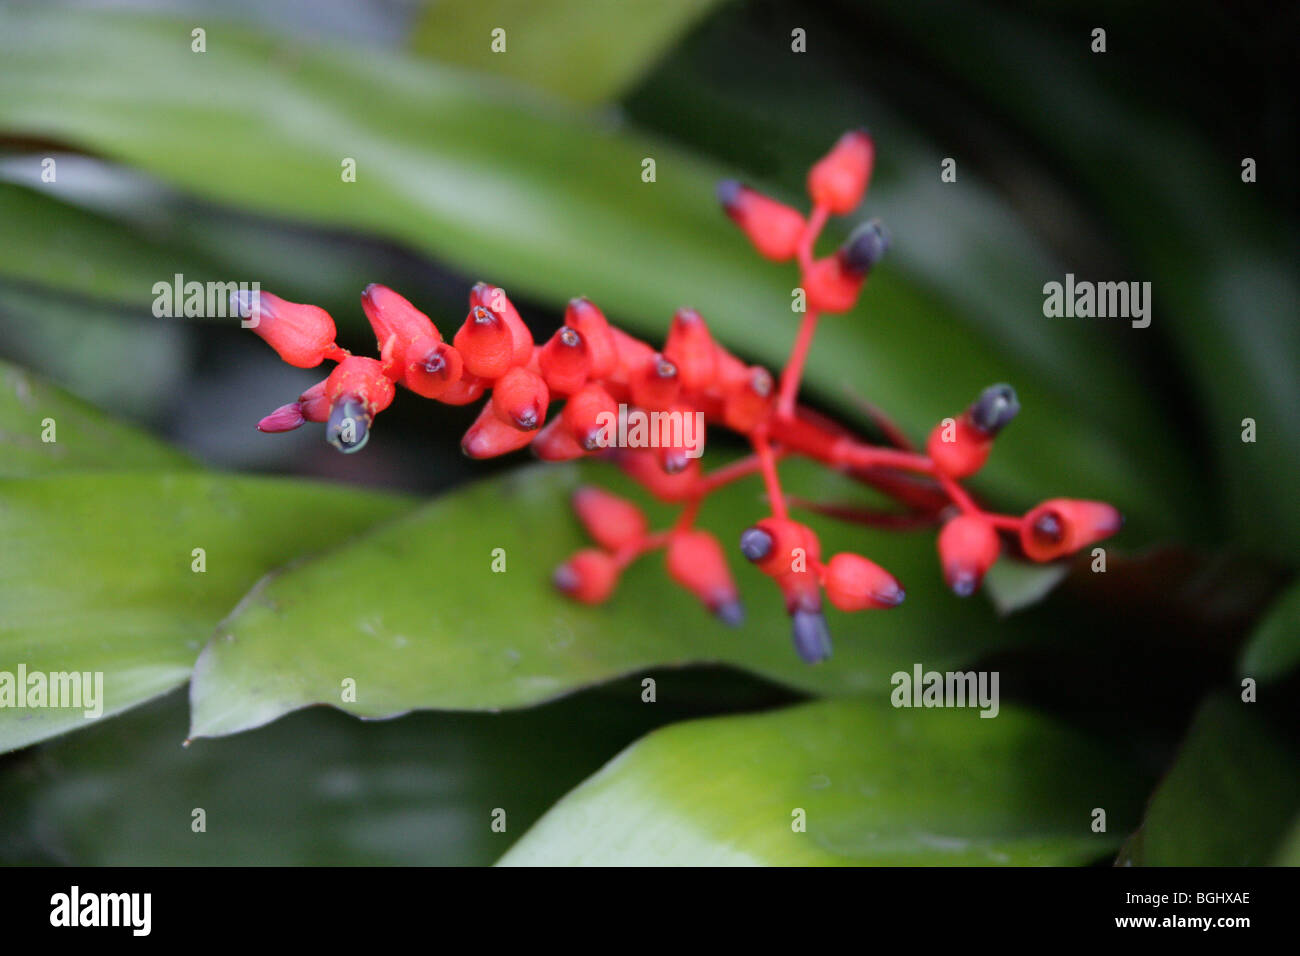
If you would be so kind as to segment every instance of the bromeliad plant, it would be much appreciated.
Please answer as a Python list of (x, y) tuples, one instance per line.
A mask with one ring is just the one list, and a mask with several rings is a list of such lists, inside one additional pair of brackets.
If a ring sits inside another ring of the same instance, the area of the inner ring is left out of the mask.
[[(544, 461), (561, 461), (594, 454), (610, 458), (656, 498), (683, 506), (673, 527), (654, 532), (636, 504), (596, 488), (579, 489), (574, 510), (597, 546), (579, 551), (555, 572), (556, 587), (579, 602), (601, 603), (611, 595), (623, 570), (640, 555), (663, 548), (669, 574), (727, 624), (738, 625), (744, 616), (722, 547), (712, 534), (694, 527), (701, 504), (711, 491), (756, 472), (764, 482), (771, 512), (740, 535), (741, 554), (778, 584), (792, 619), (794, 648), (810, 664), (827, 658), (832, 650), (821, 595), (843, 611), (894, 608), (904, 600), (904, 589), (888, 571), (861, 555), (843, 552), (823, 561), (816, 533), (793, 518), (779, 479), (778, 462), (785, 455), (803, 455), (869, 484), (903, 506), (898, 512), (823, 509), (846, 519), (890, 527), (942, 523), (937, 544), (942, 572), (954, 593), (972, 595), (1006, 543), (1034, 562), (1060, 559), (1119, 530), (1122, 517), (1109, 503), (1051, 498), (1020, 517), (985, 511), (959, 483), (983, 467), (996, 436), (1019, 412), (1015, 391), (1005, 383), (987, 387), (963, 413), (939, 422), (919, 452), (890, 420), (872, 411), (887, 445), (873, 444), (798, 403), (799, 383), (820, 315), (850, 310), (890, 241), (878, 221), (863, 222), (834, 254), (815, 259), (814, 246), (829, 217), (853, 212), (864, 196), (874, 161), (874, 141), (862, 130), (847, 133), (808, 173), (811, 212), (806, 216), (736, 181), (722, 182), (717, 193), (723, 208), (766, 259), (797, 262), (807, 304), (787, 363), (777, 379), (761, 367), (748, 365), (714, 340), (703, 317), (691, 309), (678, 310), (660, 351), (618, 329), (585, 297), (569, 302), (563, 326), (539, 346), (502, 289), (482, 282), (471, 289), (469, 314), (449, 344), (431, 320), (398, 293), (374, 284), (362, 293), (362, 306), (378, 339), (379, 358), (356, 356), (336, 345), (334, 321), (324, 310), (262, 293), (236, 303), (250, 325), (289, 364), (306, 369), (336, 361), (332, 374), (258, 423), (263, 432), (289, 431), (308, 421), (326, 423), (326, 438), (344, 453), (366, 445), (374, 418), (393, 402), (397, 384), (425, 398), (463, 406), (491, 393), (461, 445), (470, 458), (490, 458), (529, 446)], [(682, 433), (653, 447), (616, 446), (630, 414), (701, 416), (747, 438), (753, 454), (707, 473), (698, 464), (702, 440), (687, 448)], [(546, 421), (555, 399), (564, 399), (563, 411)]]

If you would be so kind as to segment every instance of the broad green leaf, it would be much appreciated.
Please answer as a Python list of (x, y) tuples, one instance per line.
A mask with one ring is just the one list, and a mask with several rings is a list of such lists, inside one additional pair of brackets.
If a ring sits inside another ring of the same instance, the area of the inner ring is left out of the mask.
[(1284, 676), (1300, 662), (1300, 584), (1294, 584), (1283, 593), (1266, 613), (1263, 619), (1257, 626), (1243, 650), (1238, 669), (1240, 675), (1262, 681), (1276, 680)]
[(71, 389), (79, 396), (118, 415), (145, 419), (166, 414), (165, 402), (183, 389), (183, 377), (188, 369), (190, 344), (183, 330), (169, 320), (143, 320), (102, 303), (53, 293), (42, 287), (14, 286), (0, 279), (0, 335), (6, 356)]
[[(931, 534), (893, 535), (809, 516), (827, 555), (846, 549), (870, 554), (891, 568), (908, 590), (901, 608), (849, 615), (827, 609), (836, 650), (831, 661), (813, 668), (801, 662), (791, 647), (789, 619), (773, 582), (746, 565), (734, 549), (741, 532), (764, 512), (757, 478), (741, 482), (710, 497), (701, 512), (701, 524), (716, 533), (729, 554), (749, 617), (741, 629), (726, 629), (667, 578), (660, 553), (634, 563), (611, 600), (599, 608), (576, 605), (557, 595), (550, 581), (554, 568), (585, 543), (567, 500), (581, 478), (644, 500), (612, 467), (600, 463), (529, 468), (458, 490), (350, 544), (263, 582), (215, 634), (195, 666), (193, 736), (214, 736), (256, 727), (296, 708), (325, 702), (366, 718), (391, 716), (414, 708), (491, 709), (529, 705), (645, 668), (708, 662), (728, 663), (798, 689), (816, 692), (888, 694), (893, 672), (965, 661), (1028, 636), (1032, 628), (1018, 618), (999, 622), (986, 604), (958, 599), (943, 586)], [(781, 467), (788, 490), (806, 498), (844, 498), (854, 492), (846, 479), (791, 461)], [(357, 682), (356, 702), (340, 701), (340, 681), (350, 677)], [(497, 548), (504, 553), (506, 572), (491, 571)], [(669, 511), (655, 506), (656, 527), (667, 526)]]
[(183, 470), (193, 465), (185, 455), (135, 429), (112, 420), (97, 409), (15, 365), (0, 360), (0, 479), (34, 477), (73, 471), (123, 468)]
[[(10, 757), (0, 765), (0, 865), (486, 865), (492, 863), (559, 798), (632, 740), (665, 722), (762, 702), (766, 691), (717, 671), (659, 673), (657, 703), (642, 703), (640, 683), (623, 682), (549, 706), (504, 714), (421, 714), (390, 722), (362, 722), (322, 709), (308, 711), (257, 732), (183, 747), (188, 717), (183, 691), (107, 723)], [(194, 833), (194, 808), (204, 809), (206, 832)], [(493, 810), (504, 810), (505, 832), (493, 832)]]
[[(0, 481), (0, 607), (0, 692), (7, 674), (16, 683), (19, 667), (29, 675), (75, 672), (102, 673), (103, 695), (89, 708), (22, 706), (18, 697), (0, 711), (0, 752), (90, 724), (86, 709), (113, 715), (186, 682), (206, 637), (255, 581), (275, 567), (336, 543), (406, 507), (402, 497), (305, 482), (191, 473), (112, 472)], [(200, 556), (205, 570), (196, 572)]]
[(581, 0), (534, 0), (526, 5), (506, 0), (437, 0), (422, 14), (411, 40), (415, 51), (449, 62), (505, 76), (581, 103), (601, 103), (613, 98), (634, 82), (683, 33), (718, 0), (622, 0), (616, 3)]
[[(479, 76), (401, 58), (259, 38), (238, 27), (210, 26), (208, 53), (197, 57), (176, 37), (190, 28), (178, 21), (134, 14), (80, 12), (75, 19), (27, 10), (5, 12), (0, 55), (13, 95), (0, 102), (0, 124), (33, 135), (57, 137), (142, 168), (195, 193), (269, 213), (384, 234), (526, 294), (558, 303), (577, 293), (589, 294), (630, 327), (658, 338), (675, 306), (692, 303), (707, 315), (719, 337), (771, 366), (784, 361), (794, 332), (789, 270), (762, 265), (714, 204), (713, 185), (732, 171), (511, 87), (485, 86)], [(1169, 533), (1176, 521), (1181, 471), (1139, 388), (1122, 374), (1108, 377), (1108, 401), (1135, 423), (1122, 439), (1060, 385), (1060, 374), (1013, 356), (963, 320), (961, 313), (893, 267), (881, 268), (857, 313), (825, 323), (808, 368), (812, 389), (848, 410), (847, 386), (893, 412), (915, 434), (964, 407), (984, 384), (1011, 379), (1026, 409), (987, 469), (986, 482), (1021, 507), (1054, 493), (1115, 500), (1129, 516), (1132, 536)], [(357, 182), (340, 181), (342, 159), (357, 160)], [(642, 159), (657, 160), (656, 182), (641, 181)], [(212, 150), (211, 130), (220, 128), (225, 149)]]
[[(1136, 818), (1142, 780), (1124, 762), (1080, 735), (1031, 712), (1004, 706), (995, 719), (981, 719), (973, 709), (894, 709), (886, 700), (841, 700), (806, 705), (755, 716), (736, 716), (680, 724), (658, 731), (631, 746), (553, 808), (500, 862), (512, 865), (1068, 865), (1095, 862), (1112, 852), (1125, 822)], [(1094, 807), (1107, 810), (1107, 833), (1092, 832)]]
[(1300, 761), (1256, 711), (1258, 704), (1243, 702), (1234, 695), (1219, 695), (1206, 700), (1195, 717), (1179, 756), (1150, 801), (1144, 822), (1124, 851), (1124, 859), (1132, 864), (1155, 866), (1229, 866), (1264, 865), (1273, 861), (1300, 806)]
[[(143, 316), (151, 315), (158, 297), (157, 282), (172, 286), (178, 273), (184, 282), (259, 282), (294, 301), (309, 301), (330, 311), (341, 330), (368, 329), (358, 301), (360, 289), (375, 281), (403, 288), (411, 295), (428, 284), (427, 268), (403, 258), (395, 261), (389, 250), (371, 242), (202, 205), (122, 167), (84, 157), (61, 159), (59, 188), (0, 184), (0, 243), (13, 251), (0, 259), (0, 277), (9, 276), (16, 285), (113, 304)], [(181, 319), (233, 321), (222, 314)], [(37, 161), (21, 157), (9, 160), (6, 166)], [(107, 196), (128, 196), (122, 205), (109, 202)], [(463, 296), (457, 289), (454, 306), (461, 307)], [(139, 338), (123, 329), (122, 338)]]
[[(0, 258), (0, 276), (49, 286), (65, 292), (118, 302), (146, 305), (152, 303), (154, 283), (171, 280), (177, 271), (192, 278), (215, 278), (212, 262), (188, 249), (177, 250), (174, 245), (153, 240), (143, 228), (127, 228), (118, 220), (60, 201), (58, 185), (52, 183), (43, 190), (0, 183), (0, 244), (6, 251)], [(32, 157), (29, 162), (39, 164), (39, 157)]]

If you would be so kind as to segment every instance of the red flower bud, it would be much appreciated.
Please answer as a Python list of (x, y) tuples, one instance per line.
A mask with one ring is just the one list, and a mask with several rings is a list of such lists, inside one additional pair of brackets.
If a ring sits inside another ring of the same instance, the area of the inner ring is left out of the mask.
[(725, 424), (735, 431), (746, 434), (766, 418), (775, 396), (775, 386), (771, 374), (762, 367), (752, 366), (743, 381), (726, 392), (723, 416)]
[(684, 469), (675, 473), (665, 472), (656, 449), (621, 449), (616, 462), (624, 471), (660, 501), (675, 502), (689, 498), (696, 488), (700, 470), (698, 459), (690, 459)]
[(964, 478), (976, 473), (986, 461), (992, 446), (992, 437), (976, 428), (964, 413), (956, 419), (946, 419), (934, 428), (927, 441), (927, 453), (939, 471), (953, 478)]
[(642, 510), (629, 500), (592, 486), (583, 486), (576, 490), (572, 498), (575, 513), (593, 541), (610, 551), (616, 551), (641, 540), (648, 534), (648, 521)]
[(293, 303), (266, 292), (236, 293), (232, 296), (232, 306), (237, 313), (245, 317), (253, 331), (271, 346), (287, 364), (302, 368), (316, 367), (327, 358), (341, 357), (346, 354), (335, 343), (336, 333), (334, 321), (326, 311), (313, 305)]
[(851, 553), (840, 553), (833, 556), (826, 565), (823, 581), (827, 597), (833, 605), (843, 611), (852, 612), (868, 609), (885, 609), (898, 606), (904, 600), (905, 592), (893, 575), (878, 565), (862, 556)]
[(470, 404), (478, 400), (484, 393), (488, 384), (485, 380), (476, 377), (462, 372), (460, 378), (447, 387), (438, 398), (442, 403), (455, 406), (460, 406)]
[(608, 382), (624, 385), (629, 384), (633, 376), (641, 370), (654, 354), (654, 349), (637, 339), (612, 326), (610, 330), (615, 349), (616, 362), (614, 370), (608, 377)]
[(533, 452), (541, 461), (556, 462), (571, 460), (585, 456), (589, 453), (576, 441), (562, 415), (554, 418), (538, 432), (531, 446)]
[(964, 478), (977, 472), (987, 460), (994, 436), (1015, 418), (1020, 408), (1014, 388), (1005, 384), (997, 384), (984, 389), (962, 416), (954, 420), (944, 420), (932, 432), (927, 443), (927, 453), (941, 472), (953, 478)]
[(474, 306), (454, 338), (454, 345), (461, 355), (465, 371), (480, 378), (493, 379), (500, 377), (511, 367), (514, 347), (513, 337), (509, 327), (502, 317), (482, 306)]
[[(670, 475), (682, 472), (703, 455), (707, 433), (707, 425), (701, 417), (697, 423), (687, 425), (698, 414), (697, 410), (690, 405), (678, 404), (666, 410), (669, 416), (667, 429), (661, 425), (653, 438), (662, 443), (656, 450), (662, 469)], [(683, 423), (680, 431), (670, 423), (675, 419)], [(650, 429), (655, 432), (654, 417), (652, 412)], [(687, 433), (689, 427), (692, 433)]]
[(803, 277), (803, 285), (806, 293), (808, 308), (827, 313), (839, 313), (847, 311), (853, 307), (861, 291), (866, 274), (851, 270), (839, 254), (815, 261)]
[(522, 448), (531, 442), (538, 432), (531, 430), (522, 430), (504, 422), (495, 408), (494, 398), (490, 398), (482, 408), (478, 417), (462, 438), (462, 450), (466, 456), (475, 459), (491, 458)]
[(513, 343), (511, 365), (526, 365), (531, 359), (534, 341), (530, 330), (506, 295), (504, 289), (480, 281), (472, 289), (470, 295), (470, 307), (479, 306), (486, 308), (499, 316), (510, 330)]
[(549, 391), (541, 377), (525, 368), (517, 366), (511, 369), (494, 384), (492, 401), (498, 414), (504, 422), (518, 429), (534, 430), (540, 427), (545, 420), (549, 399)]
[(814, 569), (820, 557), (820, 543), (813, 529), (792, 520), (770, 517), (761, 520), (742, 534), (740, 544), (741, 553), (764, 573), (774, 577), (794, 576), (799, 579), (809, 576), (815, 581)]
[(743, 612), (736, 587), (721, 546), (713, 535), (704, 531), (679, 531), (672, 535), (666, 554), (666, 565), (671, 578), (695, 595), (711, 612), (728, 625), (737, 626), (743, 621)]
[(376, 359), (351, 356), (342, 361), (325, 381), (325, 396), (329, 399), (330, 409), (326, 432), (327, 440), (341, 451), (349, 453), (360, 450), (368, 441), (369, 429), (375, 415), (387, 408), (394, 398), (395, 386), (385, 375), (383, 365)]
[(631, 371), (628, 383), (633, 404), (645, 409), (659, 411), (667, 409), (673, 405), (681, 388), (681, 384), (677, 367), (660, 353), (651, 353), (639, 368)]
[(1025, 554), (1034, 561), (1045, 562), (1067, 555), (1116, 533), (1122, 527), (1123, 517), (1116, 508), (1104, 502), (1066, 499), (1053, 499), (1040, 504), (1021, 519), (1020, 540)]
[(682, 386), (689, 392), (701, 391), (712, 384), (716, 372), (715, 344), (704, 319), (694, 309), (679, 309), (673, 318), (663, 353), (677, 367)]
[(604, 314), (596, 305), (586, 298), (575, 298), (567, 304), (564, 325), (577, 331), (587, 346), (590, 363), (588, 374), (591, 378), (603, 379), (613, 373), (618, 362), (618, 355), (613, 332)]
[(339, 364), (325, 381), (324, 393), (332, 407), (346, 397), (355, 398), (363, 404), (367, 413), (373, 416), (387, 408), (393, 400), (395, 393), (394, 385), (383, 373), (381, 363), (375, 359), (350, 355)]
[(380, 284), (371, 284), (363, 291), (361, 298), (362, 306), (376, 336), (381, 352), (385, 353), (398, 371), (397, 378), (401, 377), (402, 371), (408, 360), (406, 353), (407, 346), (418, 340), (431, 339), (436, 343), (443, 341), (434, 323), (424, 314), (398, 293)]
[(601, 385), (590, 384), (572, 396), (566, 404), (562, 414), (563, 421), (576, 442), (587, 451), (612, 447), (617, 434), (618, 404)]
[(715, 345), (713, 350), (714, 364), (713, 387), (725, 394), (744, 387), (751, 377), (751, 367), (720, 345)]
[(432, 336), (416, 338), (403, 350), (404, 364), (401, 381), (407, 388), (425, 398), (436, 399), (442, 398), (451, 386), (460, 381), (463, 374), (463, 361), (457, 349)]
[(600, 604), (609, 597), (618, 581), (620, 570), (613, 557), (602, 551), (594, 549), (585, 549), (578, 552), (556, 570), (553, 579), (555, 586), (569, 597), (586, 604)]
[(258, 430), (267, 433), (281, 433), (294, 430), (302, 425), (306, 420), (303, 415), (300, 403), (295, 401), (280, 407), (270, 414), (261, 419), (256, 426)]
[(856, 130), (844, 134), (828, 154), (811, 168), (808, 178), (808, 191), (815, 205), (826, 205), (832, 214), (842, 215), (850, 212), (858, 206), (868, 185), (874, 162), (874, 142), (866, 130)]
[(937, 539), (937, 547), (942, 570), (948, 586), (959, 596), (967, 597), (977, 590), (984, 576), (996, 561), (1000, 551), (1000, 540), (994, 526), (981, 516), (966, 514), (952, 518), (943, 527)]
[(572, 395), (581, 389), (586, 382), (591, 368), (591, 357), (585, 340), (576, 330), (563, 325), (542, 348), (538, 357), (539, 367), (547, 385), (553, 395)]
[(326, 393), (327, 378), (309, 388), (300, 395), (298, 403), (304, 418), (311, 422), (326, 422), (329, 416), (330, 401)]
[(719, 184), (717, 195), (726, 214), (742, 229), (761, 255), (774, 261), (784, 261), (794, 257), (806, 226), (804, 218), (798, 211), (774, 200), (734, 180), (727, 180)]

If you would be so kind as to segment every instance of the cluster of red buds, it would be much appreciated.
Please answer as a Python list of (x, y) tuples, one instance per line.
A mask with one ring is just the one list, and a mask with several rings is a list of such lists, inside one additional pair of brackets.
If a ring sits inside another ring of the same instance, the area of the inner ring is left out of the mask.
[[(546, 462), (598, 454), (613, 461), (656, 498), (684, 506), (672, 528), (654, 532), (636, 504), (599, 489), (584, 486), (573, 498), (578, 517), (596, 545), (574, 555), (554, 573), (555, 586), (575, 600), (594, 604), (608, 599), (627, 564), (649, 551), (664, 549), (668, 573), (726, 624), (738, 625), (744, 616), (723, 549), (714, 536), (694, 526), (702, 500), (721, 486), (754, 473), (762, 475), (771, 513), (740, 535), (740, 553), (777, 583), (792, 618), (795, 649), (808, 663), (828, 658), (831, 646), (821, 596), (843, 611), (892, 608), (902, 603), (905, 591), (888, 571), (861, 555), (841, 552), (824, 561), (814, 530), (792, 519), (776, 466), (784, 455), (806, 456), (885, 492), (902, 510), (870, 511), (805, 504), (811, 510), (886, 528), (941, 524), (937, 547), (943, 575), (956, 595), (972, 594), (1007, 543), (1021, 555), (1039, 563), (1064, 557), (1119, 530), (1122, 517), (1106, 503), (1052, 498), (1020, 517), (985, 511), (958, 482), (982, 468), (996, 436), (1019, 412), (1015, 391), (1008, 385), (991, 385), (961, 414), (938, 423), (921, 453), (894, 424), (873, 409), (872, 416), (888, 444), (873, 444), (796, 402), (798, 388), (819, 315), (852, 309), (869, 274), (888, 248), (888, 234), (874, 219), (857, 227), (835, 253), (815, 259), (814, 245), (830, 215), (852, 213), (864, 196), (874, 161), (874, 142), (864, 130), (847, 133), (809, 172), (809, 216), (735, 181), (724, 182), (717, 192), (723, 208), (765, 258), (797, 262), (807, 303), (790, 357), (779, 377), (741, 360), (714, 340), (703, 317), (690, 308), (677, 311), (660, 351), (618, 329), (585, 297), (569, 302), (562, 327), (539, 346), (502, 289), (481, 282), (470, 292), (469, 313), (449, 344), (427, 316), (393, 290), (373, 284), (362, 293), (362, 306), (377, 337), (379, 358), (354, 356), (336, 344), (334, 322), (325, 311), (265, 294), (236, 303), (256, 331), (291, 365), (310, 369), (328, 360), (338, 363), (329, 376), (258, 423), (263, 432), (288, 431), (307, 421), (326, 422), (328, 441), (348, 453), (365, 445), (375, 416), (390, 405), (398, 384), (421, 396), (460, 406), (491, 394), (461, 443), (470, 458), (490, 458), (528, 446)], [(630, 412), (695, 414), (746, 437), (753, 454), (706, 473), (698, 464), (703, 435), (693, 448), (674, 440), (640, 447), (619, 446), (611, 426)], [(554, 399), (564, 399), (563, 411), (546, 421)]]

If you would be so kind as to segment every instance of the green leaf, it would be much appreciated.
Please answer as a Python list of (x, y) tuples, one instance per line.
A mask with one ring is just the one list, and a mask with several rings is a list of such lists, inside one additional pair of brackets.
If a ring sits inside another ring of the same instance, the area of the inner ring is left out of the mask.
[[(39, 286), (48, 299), (54, 292), (116, 305), (145, 314), (157, 303), (156, 283), (173, 284), (177, 273), (186, 281), (221, 282), (257, 281), (295, 301), (309, 301), (330, 310), (341, 330), (368, 328), (357, 301), (360, 290), (374, 280), (405, 287), (428, 282), (419, 265), (405, 260), (395, 264), (389, 250), (375, 243), (199, 205), (150, 179), (142, 184), (138, 173), (83, 157), (59, 167), (61, 187), (30, 188), (0, 183), (0, 245), (7, 245), (13, 253), (0, 259), (0, 274), (25, 287)], [(140, 336), (119, 323), (117, 334), (137, 347)], [(232, 322), (229, 316), (208, 314), (181, 319)], [(87, 196), (76, 190), (78, 176), (91, 181)], [(101, 192), (113, 197), (128, 197), (120, 206), (107, 202)], [(30, 320), (25, 320), (24, 337), (33, 334)], [(12, 351), (14, 336), (6, 336)], [(158, 338), (156, 323), (150, 333)]]
[[(43, 191), (0, 183), (0, 240), (7, 253), (0, 257), (0, 276), (36, 283), (85, 296), (140, 305), (153, 302), (153, 285), (160, 280), (169, 282), (177, 271), (195, 278), (212, 274), (212, 261), (189, 250), (177, 250), (174, 245), (153, 240), (144, 229), (127, 228), (120, 221), (58, 200), (58, 187), (53, 183)], [(31, 157), (32, 164), (37, 166), (40, 157)]]
[(170, 320), (142, 320), (99, 302), (56, 294), (42, 287), (17, 287), (0, 280), (0, 336), (9, 357), (68, 387), (82, 398), (122, 416), (144, 419), (165, 417), (170, 410), (164, 406), (171, 396), (182, 391), (190, 360), (189, 344), (183, 329)]
[[(590, 295), (631, 328), (659, 338), (674, 307), (689, 303), (703, 310), (721, 339), (772, 366), (784, 361), (794, 334), (789, 270), (762, 266), (712, 200), (715, 181), (733, 172), (651, 139), (447, 67), (326, 47), (301, 47), (220, 24), (209, 28), (209, 52), (197, 57), (176, 39), (189, 23), (134, 14), (80, 12), (74, 20), (37, 10), (5, 11), (0, 53), (11, 95), (0, 102), (0, 123), (31, 136), (58, 137), (145, 169), (196, 193), (257, 210), (386, 235), (476, 274), (485, 269), (515, 292), (559, 303), (578, 292)], [(811, 389), (848, 411), (847, 385), (866, 395), (916, 434), (963, 407), (986, 384), (1010, 379), (1020, 391), (1024, 412), (986, 471), (988, 485), (1025, 506), (1052, 493), (1114, 500), (1126, 512), (1134, 536), (1169, 533), (1179, 512), (1180, 459), (1137, 384), (1124, 375), (1107, 375), (1108, 408), (1126, 408), (1123, 427), (1100, 426), (1092, 406), (1061, 390), (1060, 359), (1046, 370), (1027, 360), (1034, 348), (1017, 346), (1018, 357), (988, 339), (947, 302), (890, 265), (879, 271), (857, 313), (825, 323), (808, 367)], [(340, 182), (341, 159), (357, 159), (357, 182)], [(641, 181), (642, 159), (656, 158), (657, 182)], [(888, 207), (891, 186), (883, 181), (875, 194)], [(213, 129), (222, 130), (223, 150), (212, 150)]]
[[(611, 601), (594, 609), (561, 598), (549, 581), (554, 568), (586, 543), (567, 502), (580, 477), (643, 500), (643, 496), (610, 466), (586, 462), (581, 467), (541, 465), (458, 490), (351, 544), (265, 581), (214, 636), (195, 666), (193, 736), (222, 735), (261, 725), (293, 709), (324, 702), (366, 717), (386, 717), (416, 708), (491, 709), (529, 705), (648, 667), (722, 661), (798, 689), (819, 692), (888, 694), (890, 675), (919, 661), (937, 667), (1006, 646), (1030, 633), (1020, 621), (995, 622), (987, 606), (954, 597), (942, 584), (930, 534), (894, 536), (809, 516), (827, 555), (843, 550), (865, 551), (881, 560), (905, 583), (909, 598), (900, 608), (846, 616), (827, 608), (836, 654), (828, 664), (810, 668), (791, 648), (790, 623), (777, 589), (733, 551), (740, 534), (762, 511), (756, 477), (712, 495), (701, 513), (701, 525), (715, 532), (730, 554), (748, 614), (742, 629), (727, 629), (667, 579), (660, 553), (634, 563)], [(806, 498), (849, 495), (854, 487), (845, 479), (797, 461), (782, 464), (783, 480), (791, 492)], [(338, 686), (345, 676), (357, 681), (357, 701), (340, 703)], [(494, 549), (504, 549), (507, 572), (493, 574)], [(668, 510), (655, 506), (656, 526), (666, 526)]]
[[(186, 682), (204, 641), (218, 622), (260, 576), (290, 560), (336, 543), (407, 506), (402, 497), (304, 482), (188, 473), (115, 472), (0, 481), (0, 607), (0, 669), (15, 680), (20, 666), (28, 675), (73, 672), (103, 673), (102, 716), (115, 714)], [(0, 752), (90, 724), (84, 708), (13, 706), (0, 709)], [(195, 572), (197, 549), (202, 547), (205, 572)]]
[[(494, 861), (554, 802), (630, 741), (665, 722), (710, 713), (728, 705), (753, 706), (772, 696), (767, 689), (712, 670), (660, 676), (658, 703), (642, 704), (640, 684), (618, 684), (551, 706), (504, 714), (422, 714), (391, 722), (365, 723), (322, 709), (307, 712), (255, 733), (182, 747), (187, 723), (185, 696), (180, 691), (106, 724), (9, 757), (0, 776), (0, 865), (486, 865)], [(192, 830), (194, 808), (204, 809), (206, 832)], [(505, 833), (492, 830), (492, 813), (505, 810)]]
[(45, 383), (20, 367), (0, 360), (0, 462), (0, 478), (20, 478), (97, 469), (186, 469), (192, 465), (187, 456), (137, 430), (108, 418), (99, 410), (52, 385)]
[[(486, 865), (492, 863), (556, 801), (630, 741), (665, 722), (763, 702), (771, 693), (732, 675), (711, 671), (659, 674), (658, 702), (643, 704), (639, 684), (621, 683), (549, 706), (504, 714), (421, 714), (390, 722), (365, 723), (322, 709), (307, 711), (258, 732), (182, 747), (189, 715), (181, 691), (85, 732), (8, 757), (0, 773), (0, 865)], [(194, 808), (205, 810), (206, 833), (193, 832)], [(506, 832), (494, 832), (492, 813), (504, 809)]]
[(534, 0), (526, 5), (506, 0), (439, 0), (428, 7), (414, 30), (411, 43), (416, 51), (446, 61), (505, 76), (578, 102), (595, 104), (611, 100), (637, 80), (695, 21), (711, 9), (718, 0), (623, 0), (617, 3), (592, 3), (587, 0)]
[(1257, 626), (1243, 650), (1238, 667), (1239, 675), (1262, 681), (1276, 680), (1286, 675), (1300, 662), (1300, 584), (1293, 584), (1274, 603)]
[(1209, 698), (1197, 713), (1178, 757), (1152, 798), (1143, 825), (1125, 849), (1124, 860), (1140, 866), (1231, 866), (1266, 865), (1274, 859), (1300, 806), (1300, 762), (1256, 711), (1258, 704), (1246, 703), (1229, 694)]
[[(901, 710), (884, 701), (844, 700), (811, 704), (757, 716), (728, 717), (676, 725), (656, 732), (628, 748), (546, 814), (500, 862), (513, 865), (846, 865), (1064, 865), (1090, 863), (1112, 852), (1123, 823), (1136, 817), (1140, 779), (1121, 761), (1083, 737), (1031, 712), (1003, 707), (995, 719), (982, 719), (969, 709)], [(1092, 832), (1093, 808), (1107, 809), (1108, 833)], [(807, 832), (795, 832), (801, 809)]]

